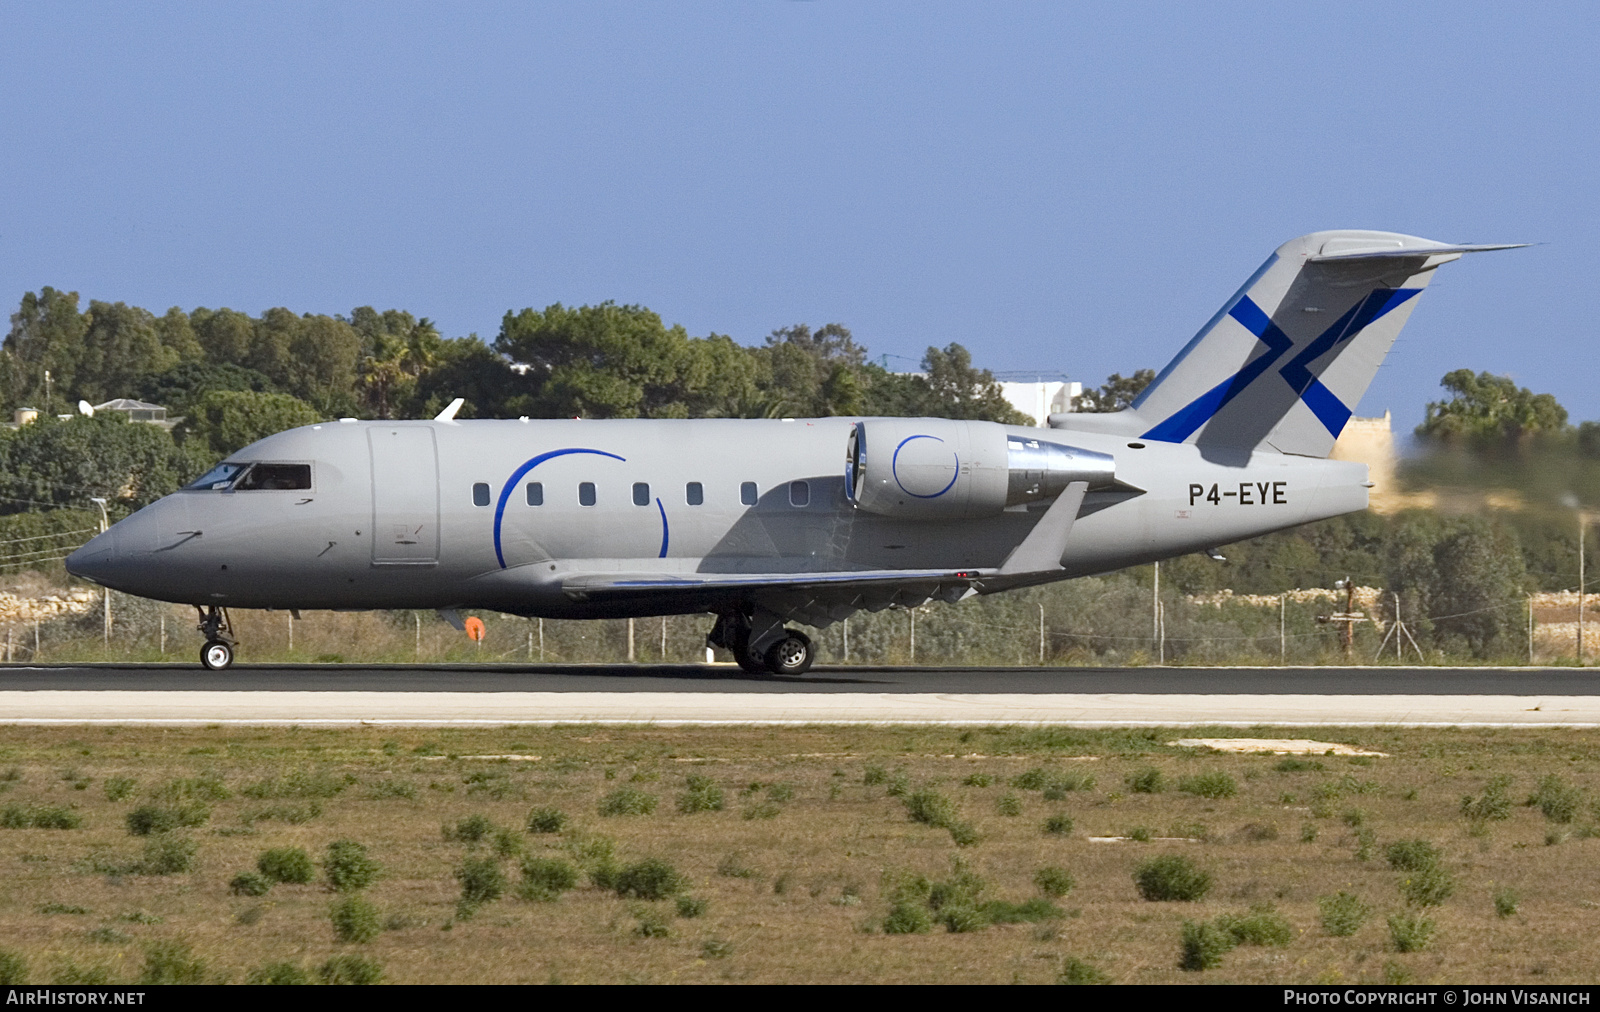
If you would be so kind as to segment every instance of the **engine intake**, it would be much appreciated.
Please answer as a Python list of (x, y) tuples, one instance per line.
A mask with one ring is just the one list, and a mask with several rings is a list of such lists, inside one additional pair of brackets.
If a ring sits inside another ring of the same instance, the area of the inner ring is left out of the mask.
[(998, 423), (941, 419), (873, 419), (854, 424), (847, 447), (846, 492), (857, 507), (881, 515), (911, 518), (954, 518), (990, 515), (1009, 507), (1055, 498), (1073, 481), (1086, 481), (1091, 491), (1115, 484), (1115, 461), (1111, 455), (1009, 433)]

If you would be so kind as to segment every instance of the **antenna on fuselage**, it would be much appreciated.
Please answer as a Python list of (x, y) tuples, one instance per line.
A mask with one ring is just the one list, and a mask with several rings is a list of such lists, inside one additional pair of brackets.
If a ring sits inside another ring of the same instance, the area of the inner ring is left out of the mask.
[(454, 420), (456, 414), (464, 404), (464, 398), (457, 397), (435, 416), (435, 421), (449, 421)]

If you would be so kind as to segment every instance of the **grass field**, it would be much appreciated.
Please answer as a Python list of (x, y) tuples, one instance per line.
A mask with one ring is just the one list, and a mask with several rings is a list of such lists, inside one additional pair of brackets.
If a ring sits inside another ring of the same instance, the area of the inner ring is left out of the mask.
[[(289, 979), (406, 982), (1042, 982), (1102, 979), (1120, 982), (1585, 982), (1600, 978), (1600, 951), (1588, 936), (1600, 905), (1595, 789), (1600, 783), (1600, 731), (1322, 729), (1317, 737), (1390, 754), (1387, 758), (1226, 754), (1167, 744), (1206, 729), (1147, 731), (909, 728), (198, 729), (10, 727), (0, 734), (0, 978), (32, 982)], [(1154, 858), (1184, 858), (1190, 866), (1144, 868), (1145, 887), (1168, 896), (1211, 883), (1200, 900), (1144, 900), (1134, 876)], [(366, 884), (358, 852), (335, 841), (359, 842), (378, 873)], [(280, 855), (257, 870), (262, 853), (300, 848), (312, 863)], [(1268, 728), (1214, 736), (1298, 737)]]

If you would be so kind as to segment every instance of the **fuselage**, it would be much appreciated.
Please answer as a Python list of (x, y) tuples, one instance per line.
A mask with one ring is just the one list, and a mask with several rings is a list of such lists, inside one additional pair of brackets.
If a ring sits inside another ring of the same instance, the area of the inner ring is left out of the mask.
[[(845, 456), (855, 418), (826, 419), (341, 421), (294, 429), (260, 440), (228, 458), (231, 463), (284, 465), (267, 487), (188, 488), (149, 505), (92, 540), (69, 559), (70, 571), (127, 593), (175, 602), (270, 609), (484, 608), (531, 616), (578, 618), (707, 610), (706, 599), (596, 605), (562, 589), (573, 574), (808, 574), (895, 570), (985, 570), (1000, 566), (1031, 530), (1049, 503), (1014, 506), (982, 516), (901, 518), (864, 511), (847, 493)], [(1011, 427), (1007, 438), (1051, 441), (1113, 457), (1119, 489), (1088, 493), (1058, 570), (1030, 582), (1098, 573), (1183, 554), (1366, 507), (1365, 465), (1263, 452), (1216, 461), (1193, 445), (1143, 441), (1106, 433)]]

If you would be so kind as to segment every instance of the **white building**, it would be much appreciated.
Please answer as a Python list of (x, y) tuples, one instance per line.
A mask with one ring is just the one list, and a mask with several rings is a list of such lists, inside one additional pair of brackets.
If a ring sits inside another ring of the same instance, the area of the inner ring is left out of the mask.
[(1049, 414), (1073, 411), (1073, 402), (1083, 391), (1082, 383), (1074, 381), (1004, 381), (999, 384), (1003, 395), (1010, 404), (1020, 412), (1032, 418), (1037, 426), (1046, 426)]

